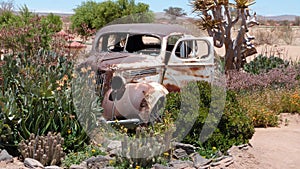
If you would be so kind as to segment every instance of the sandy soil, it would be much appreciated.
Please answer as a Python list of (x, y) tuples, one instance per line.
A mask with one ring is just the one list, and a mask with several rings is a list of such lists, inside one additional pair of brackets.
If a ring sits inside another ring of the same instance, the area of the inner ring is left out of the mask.
[[(284, 60), (295, 61), (297, 62), (300, 61), (300, 45), (261, 45), (256, 47), (257, 51), (257, 54), (247, 57), (247, 62), (248, 62), (252, 60), (256, 57), (261, 54), (264, 56), (269, 56), (274, 55), (283, 58)], [(224, 47), (222, 48), (215, 48), (216, 52), (221, 56), (224, 56), (225, 54), (225, 49)]]
[(231, 151), (234, 157), (234, 163), (228, 168), (233, 169), (294, 169), (298, 169), (300, 166), (300, 116), (298, 115), (282, 114), (281, 118), (283, 122), (280, 127), (274, 128), (257, 128), (255, 133), (253, 137), (250, 141), (251, 147), (247, 150), (240, 150), (236, 148)]

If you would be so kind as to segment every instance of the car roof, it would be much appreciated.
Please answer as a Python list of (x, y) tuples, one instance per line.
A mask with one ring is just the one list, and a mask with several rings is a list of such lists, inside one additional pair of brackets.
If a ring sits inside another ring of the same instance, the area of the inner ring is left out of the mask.
[(136, 24), (119, 24), (109, 25), (104, 27), (98, 31), (98, 35), (99, 33), (102, 34), (113, 33), (117, 32), (145, 34), (150, 34), (154, 35), (165, 36), (169, 35), (173, 33), (179, 33), (190, 34), (191, 32), (187, 29), (179, 25), (171, 24), (164, 24), (146, 23), (140, 23)]

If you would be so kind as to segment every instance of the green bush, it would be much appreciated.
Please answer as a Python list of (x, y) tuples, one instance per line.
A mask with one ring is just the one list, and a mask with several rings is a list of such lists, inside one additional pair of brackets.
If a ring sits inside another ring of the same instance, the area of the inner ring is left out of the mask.
[(85, 131), (80, 124), (77, 118), (76, 111), (73, 104), (71, 88), (71, 83), (73, 64), (71, 60), (64, 56), (55, 56), (50, 52), (45, 51), (39, 54), (29, 56), (24, 54), (5, 56), (5, 63), (1, 68), (2, 76), (5, 77), (1, 86), (0, 100), (1, 112), (0, 120), (6, 129), (1, 131), (0, 136), (6, 138), (1, 140), (0, 146), (16, 146), (20, 140), (27, 140), (32, 132), (37, 135), (44, 135), (49, 132), (59, 132), (65, 139), (64, 150), (76, 149), (81, 147), (83, 143), (87, 141), (88, 137)]
[[(211, 84), (207, 82), (198, 82), (196, 83), (189, 83), (188, 87), (190, 91), (199, 91), (199, 97), (192, 95), (181, 93), (170, 93), (167, 100), (166, 109), (174, 115), (173, 119), (183, 119), (189, 123), (196, 119), (196, 120), (188, 134), (184, 138), (183, 142), (198, 146), (208, 150), (209, 149), (216, 148), (222, 151), (229, 149), (233, 145), (247, 143), (254, 133), (254, 128), (250, 119), (248, 118), (247, 113), (239, 104), (236, 98), (236, 94), (231, 91), (226, 91), (226, 98), (224, 112), (220, 112), (222, 105), (222, 92), (222, 88), (215, 87), (214, 96), (212, 94)], [(201, 131), (207, 122), (209, 130), (214, 130), (213, 134), (208, 137), (204, 143), (199, 140)], [(220, 97), (221, 99), (212, 102), (212, 97)], [(192, 114), (192, 116), (185, 118), (184, 114)], [(182, 102), (184, 104), (189, 103), (189, 106), (182, 106)], [(181, 132), (178, 126), (176, 132)], [(219, 122), (218, 124), (218, 118), (221, 118)], [(210, 111), (210, 109), (214, 109), (214, 111)], [(199, 103), (194, 101), (199, 100)], [(196, 111), (196, 117), (194, 116)], [(208, 116), (210, 112), (211, 116)], [(215, 129), (214, 126), (218, 126)], [(183, 101), (184, 99), (188, 100)]]
[(264, 56), (260, 55), (257, 57), (252, 61), (251, 62), (244, 65), (244, 70), (249, 73), (256, 74), (265, 73), (272, 69), (277, 68), (286, 68), (289, 64), (289, 62), (282, 59), (278, 57), (273, 56), (269, 57)]

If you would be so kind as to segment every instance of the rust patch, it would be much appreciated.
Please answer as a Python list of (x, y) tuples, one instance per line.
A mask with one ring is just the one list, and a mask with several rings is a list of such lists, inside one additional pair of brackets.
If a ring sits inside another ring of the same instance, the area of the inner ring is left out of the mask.
[(205, 79), (209, 78), (211, 76), (207, 76), (196, 74), (193, 75), (193, 76)]
[(191, 72), (192, 71), (196, 71), (203, 70), (206, 68), (203, 66), (199, 66), (195, 67), (190, 67)]
[(180, 88), (178, 86), (171, 84), (169, 84), (169, 83), (163, 86), (170, 92), (180, 92)]

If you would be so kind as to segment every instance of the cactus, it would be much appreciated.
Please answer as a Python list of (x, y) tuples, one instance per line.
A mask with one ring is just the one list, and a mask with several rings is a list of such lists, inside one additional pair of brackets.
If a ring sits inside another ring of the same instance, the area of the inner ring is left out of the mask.
[(35, 136), (35, 134), (30, 134), (30, 136), (28, 140), (22, 140), (19, 144), (19, 150), (23, 159), (28, 158), (33, 158), (39, 161), (44, 165), (55, 165), (60, 164), (64, 157), (65, 157), (65, 153), (63, 151), (62, 146), (64, 143), (64, 138), (61, 137), (60, 133), (56, 134), (52, 134), (50, 131), (46, 136)]

